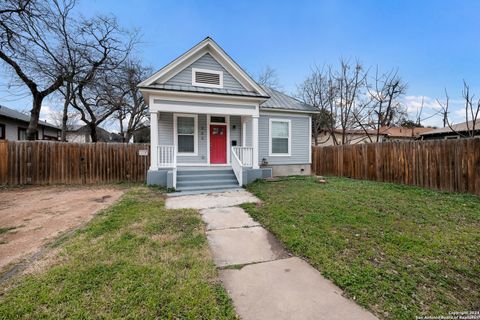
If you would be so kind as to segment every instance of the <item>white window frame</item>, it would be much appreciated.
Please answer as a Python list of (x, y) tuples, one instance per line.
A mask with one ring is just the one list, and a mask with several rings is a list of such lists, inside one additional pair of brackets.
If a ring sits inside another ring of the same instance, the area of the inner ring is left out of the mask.
[[(192, 85), (195, 86), (205, 87), (216, 88), (223, 88), (223, 71), (210, 70), (208, 69), (192, 68)], [(219, 80), (220, 84), (219, 85), (200, 83), (196, 82), (196, 78), (195, 76), (196, 72), (200, 72), (218, 74), (219, 76)]]
[[(292, 134), (291, 127), (291, 120), (289, 119), (274, 118), (270, 118), (269, 121), (269, 156), (275, 157), (276, 156), (291, 156), (291, 138)], [(288, 123), (288, 153), (273, 153), (272, 150), (272, 123), (275, 122), (281, 122)]]
[[(174, 144), (177, 150), (177, 155), (180, 156), (198, 156), (198, 115), (196, 114), (174, 114), (174, 126), (173, 130), (174, 140)], [(194, 118), (194, 152), (192, 153), (179, 152), (178, 145), (178, 117), (189, 117)]]

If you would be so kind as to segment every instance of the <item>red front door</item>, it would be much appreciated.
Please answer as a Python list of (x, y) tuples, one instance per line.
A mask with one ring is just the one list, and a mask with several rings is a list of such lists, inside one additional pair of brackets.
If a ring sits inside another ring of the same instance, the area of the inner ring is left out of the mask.
[(227, 134), (226, 125), (210, 125), (210, 163), (215, 164), (225, 164), (227, 161), (227, 154), (226, 150), (227, 140)]

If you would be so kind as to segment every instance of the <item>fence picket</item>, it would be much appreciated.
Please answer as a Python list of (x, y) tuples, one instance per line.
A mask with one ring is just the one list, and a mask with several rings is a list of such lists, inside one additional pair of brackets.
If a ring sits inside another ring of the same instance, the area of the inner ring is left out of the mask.
[(426, 141), (412, 141), (380, 143), (318, 147), (312, 147), (312, 170), (316, 175), (339, 176), (378, 181), (399, 183), (424, 187), (440, 190), (458, 192), (467, 192), (480, 195), (480, 138), (470, 139)]
[[(90, 143), (86, 144), (45, 141), (0, 141), (0, 185), (45, 184), (84, 184), (130, 182), (144, 182), (150, 161), (150, 146), (146, 144), (102, 143)], [(140, 156), (138, 151), (143, 149), (148, 151), (148, 156)]]

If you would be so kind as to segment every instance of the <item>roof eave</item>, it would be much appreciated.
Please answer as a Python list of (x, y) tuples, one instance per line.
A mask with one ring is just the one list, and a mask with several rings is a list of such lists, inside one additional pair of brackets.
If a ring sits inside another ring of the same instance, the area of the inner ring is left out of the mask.
[(264, 107), (260, 106), (260, 110), (279, 112), (288, 112), (301, 113), (312, 114), (316, 114), (320, 113), (320, 111), (308, 110), (290, 109), (284, 108), (276, 108)]
[(267, 96), (254, 96), (238, 94), (231, 93), (209, 92), (205, 92), (189, 91), (181, 90), (169, 89), (157, 88), (146, 86), (138, 86), (139, 90), (143, 93), (144, 92), (150, 91), (163, 92), (168, 92), (183, 93), (191, 95), (202, 95), (223, 96), (231, 96), (244, 98), (265, 101), (271, 97)]

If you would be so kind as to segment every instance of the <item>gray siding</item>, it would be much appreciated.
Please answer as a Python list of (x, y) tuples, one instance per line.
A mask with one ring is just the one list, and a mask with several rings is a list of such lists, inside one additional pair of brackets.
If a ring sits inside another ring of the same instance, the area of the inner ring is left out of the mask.
[(225, 89), (238, 90), (246, 90), (233, 76), (208, 53), (206, 54), (181, 71), (176, 75), (167, 81), (165, 84), (171, 85), (192, 86), (192, 68), (196, 68), (207, 69), (217, 71), (223, 71), (223, 86)]
[[(309, 117), (290, 116), (279, 114), (274, 116), (268, 115), (260, 115), (259, 122), (259, 161), (261, 164), (263, 157), (267, 160), (269, 164), (305, 164), (310, 162), (309, 157), (309, 151), (311, 147), (309, 143)], [(269, 118), (286, 119), (291, 120), (291, 149), (290, 156), (277, 156), (269, 157)]]
[(246, 124), (246, 130), (245, 141), (246, 139), (244, 146), (252, 147), (253, 146), (252, 139), (252, 119), (253, 118), (249, 117), (245, 120)]
[[(176, 159), (178, 163), (207, 163), (207, 141), (206, 114), (198, 114), (198, 152), (197, 156), (180, 156)], [(167, 113), (163, 112), (159, 114), (158, 122), (159, 136), (159, 145), (173, 145), (174, 141), (173, 122), (173, 113)]]
[(230, 141), (236, 140), (237, 142), (237, 146), (241, 146), (242, 144), (241, 139), (242, 135), (241, 130), (241, 117), (239, 116), (230, 116)]
[[(259, 161), (261, 164), (263, 157), (267, 160), (269, 164), (306, 164), (310, 162), (309, 155), (309, 117), (305, 116), (293, 116), (280, 114), (276, 115), (260, 115), (259, 122)], [(287, 119), (291, 120), (291, 149), (291, 156), (269, 156), (269, 118)], [(208, 130), (207, 125), (207, 115), (203, 114), (198, 114), (198, 156), (184, 156), (177, 159), (179, 163), (207, 163), (208, 156), (207, 141)], [(230, 140), (237, 140), (237, 145), (252, 146), (252, 122), (251, 118), (246, 118), (246, 144), (242, 143), (242, 129), (240, 116), (230, 116)], [(159, 145), (173, 145), (173, 113), (165, 113), (163, 112), (159, 114)]]

